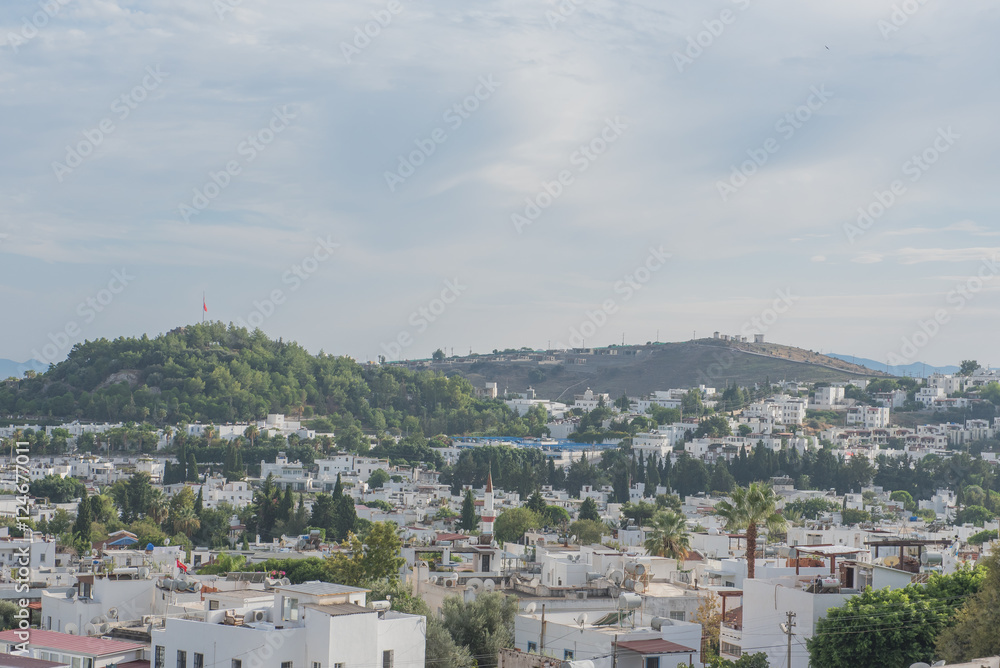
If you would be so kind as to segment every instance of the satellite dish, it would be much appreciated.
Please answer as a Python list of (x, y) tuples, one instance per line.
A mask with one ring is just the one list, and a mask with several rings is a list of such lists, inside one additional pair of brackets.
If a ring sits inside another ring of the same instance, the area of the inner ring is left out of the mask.
[(496, 586), (495, 582), (491, 579), (486, 579), (483, 584), (484, 592), (490, 592), (494, 591)]
[(164, 540), (164, 544), (165, 546), (169, 546), (170, 544), (170, 538), (165, 538)]
[(68, 623), (65, 627), (65, 633), (72, 635), (78, 635), (79, 631), (77, 625), (72, 623)]
[(577, 541), (577, 537), (576, 535), (572, 535), (571, 537), (570, 535), (569, 541), (570, 543), (574, 543)]
[(582, 628), (586, 625), (589, 616), (585, 613), (581, 613), (576, 619), (577, 624)]
[(102, 620), (100, 616), (96, 616), (91, 619), (90, 624), (96, 625), (101, 624)]
[(946, 660), (940, 660), (931, 665), (931, 668), (939, 668), (946, 665)]
[(477, 593), (483, 588), (484, 584), (482, 580), (478, 578), (470, 578), (466, 583), (466, 587)]
[(537, 608), (536, 603), (532, 602), (526, 605), (525, 610), (525, 614), (531, 615), (535, 612), (536, 608)]
[(101, 635), (105, 634), (109, 631), (111, 627), (108, 623), (102, 623), (99, 627), (99, 631)]
[(621, 585), (624, 579), (624, 574), (620, 571), (616, 570), (611, 573), (610, 580), (616, 585)]
[(77, 594), (77, 590), (75, 589), (71, 589), (66, 592), (66, 598), (71, 600), (75, 598)]
[(919, 662), (911, 664), (909, 668), (931, 668), (930, 665), (924, 662)]
[(107, 612), (107, 616), (111, 619), (117, 619), (118, 617), (119, 612), (117, 608), (115, 607), (110, 607)]
[(98, 631), (98, 627), (93, 623), (89, 623), (85, 625), (84, 630), (86, 635), (89, 636), (97, 635)]

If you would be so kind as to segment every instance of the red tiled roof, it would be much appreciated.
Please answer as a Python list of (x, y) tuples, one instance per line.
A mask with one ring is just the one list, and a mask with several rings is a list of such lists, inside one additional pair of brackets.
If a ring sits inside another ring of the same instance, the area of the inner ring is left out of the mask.
[(663, 639), (654, 638), (649, 640), (623, 641), (617, 643), (618, 647), (636, 652), (643, 655), (683, 653), (691, 653), (697, 651)]
[[(108, 640), (97, 637), (78, 636), (59, 632), (44, 630), (31, 630), (28, 642), (33, 647), (63, 650), (97, 657), (131, 651), (147, 649), (145, 644), (115, 640)], [(14, 630), (0, 632), (0, 642), (11, 643), (21, 643)]]

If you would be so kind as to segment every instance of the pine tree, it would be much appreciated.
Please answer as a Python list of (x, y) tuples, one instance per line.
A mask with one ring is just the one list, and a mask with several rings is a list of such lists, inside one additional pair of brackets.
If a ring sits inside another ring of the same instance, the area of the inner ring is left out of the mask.
[(85, 491), (79, 503), (77, 515), (73, 530), (74, 537), (77, 541), (91, 543), (91, 527), (92, 519), (91, 502)]
[(277, 512), (277, 519), (283, 522), (287, 522), (291, 518), (294, 505), (294, 499), (291, 485), (289, 484), (285, 489), (285, 493), (280, 501)]
[(581, 505), (578, 518), (580, 520), (600, 521), (600, 516), (595, 502), (593, 498), (588, 496)]
[(187, 481), (192, 482), (198, 482), (199, 480), (197, 462), (195, 454), (193, 451), (188, 453), (187, 468)]
[(462, 507), (460, 523), (460, 528), (468, 532), (474, 531), (478, 525), (478, 518), (476, 515), (474, 497), (471, 489), (466, 491)]
[(194, 504), (194, 513), (200, 516), (203, 510), (203, 486), (199, 487), (199, 491)]

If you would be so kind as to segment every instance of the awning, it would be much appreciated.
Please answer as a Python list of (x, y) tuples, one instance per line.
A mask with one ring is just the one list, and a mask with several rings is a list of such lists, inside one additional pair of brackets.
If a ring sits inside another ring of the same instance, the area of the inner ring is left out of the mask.
[(616, 643), (618, 648), (629, 650), (642, 655), (651, 655), (685, 653), (694, 653), (696, 650), (662, 639), (654, 639), (647, 640), (623, 641)]

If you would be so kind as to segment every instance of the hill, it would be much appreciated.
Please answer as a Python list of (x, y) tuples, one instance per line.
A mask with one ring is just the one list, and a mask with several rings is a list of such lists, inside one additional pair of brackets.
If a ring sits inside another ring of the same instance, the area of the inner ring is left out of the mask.
[(707, 339), (686, 342), (653, 344), (567, 351), (509, 351), (488, 355), (449, 358), (436, 362), (427, 360), (399, 363), (410, 368), (426, 368), (450, 375), (460, 374), (479, 388), (488, 382), (497, 382), (500, 391), (522, 392), (531, 385), (542, 398), (565, 400), (589, 387), (616, 397), (625, 392), (633, 396), (648, 394), (653, 391), (702, 385), (721, 388), (734, 383), (746, 386), (767, 381), (829, 382), (884, 375), (854, 364), (799, 348), (771, 343), (749, 343)]
[(265, 334), (219, 323), (205, 323), (177, 329), (152, 339), (146, 337), (91, 340), (75, 346), (66, 359), (37, 377), (0, 382), (0, 415), (15, 419), (83, 419), (177, 424), (198, 421), (205, 423), (258, 420), (273, 412), (305, 418), (321, 418), (316, 426), (319, 431), (337, 430), (338, 444), (355, 450), (362, 439), (362, 429), (374, 431), (398, 430), (406, 435), (484, 433), (488, 435), (526, 435), (540, 433), (542, 427), (533, 416), (517, 417), (501, 402), (478, 399), (470, 383), (458, 376), (451, 378), (425, 370), (413, 371), (389, 365), (361, 365), (349, 358), (309, 353), (296, 343), (270, 340)]
[(12, 377), (21, 379), (26, 371), (33, 371), (37, 373), (43, 372), (48, 368), (45, 364), (33, 359), (26, 362), (17, 362), (7, 359), (0, 359), (0, 379), (6, 379)]
[(953, 374), (959, 371), (961, 367), (952, 365), (940, 366), (933, 366), (920, 362), (916, 362), (905, 365), (898, 365), (888, 366), (875, 360), (847, 355), (835, 354), (829, 354), (830, 357), (858, 364), (873, 370), (883, 371), (895, 376), (924, 378), (934, 373)]

